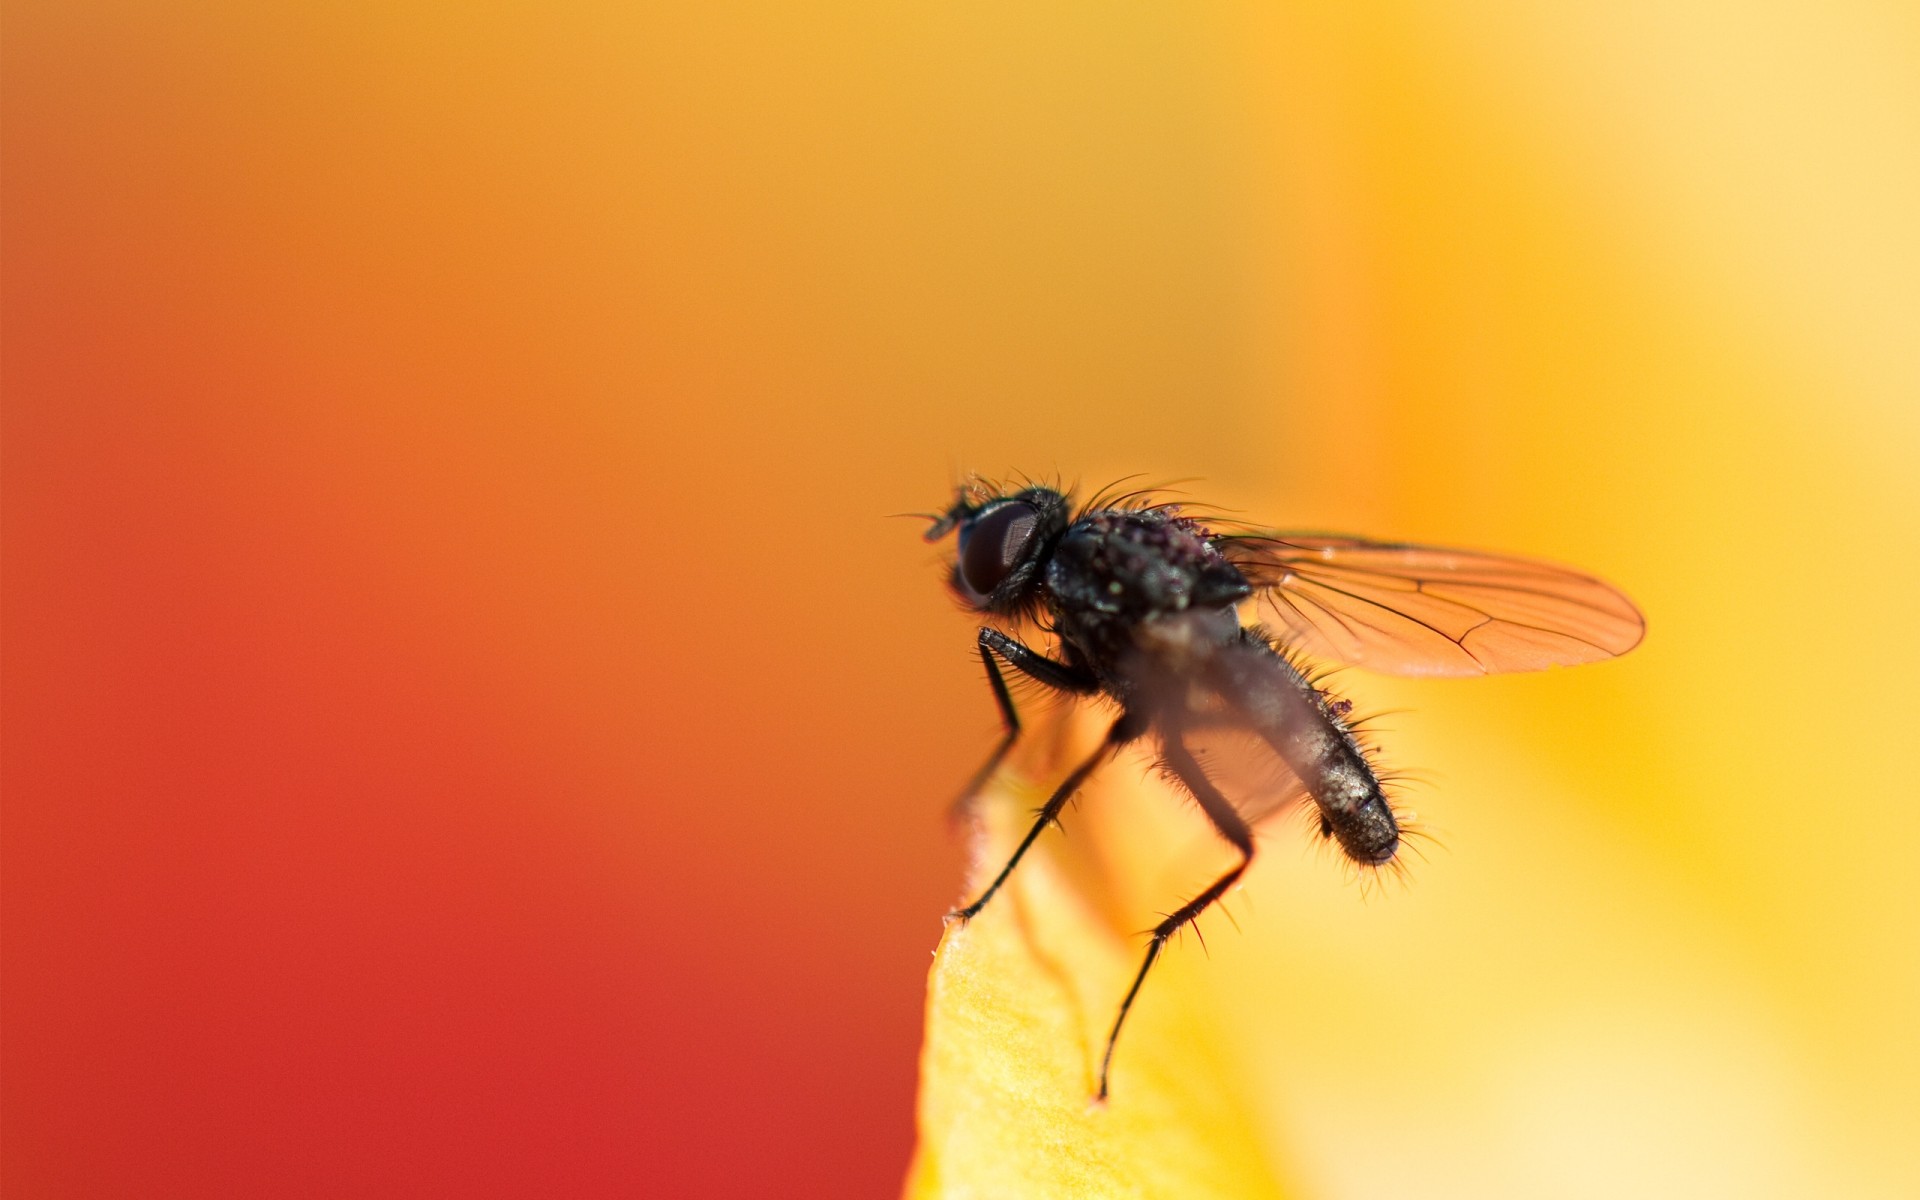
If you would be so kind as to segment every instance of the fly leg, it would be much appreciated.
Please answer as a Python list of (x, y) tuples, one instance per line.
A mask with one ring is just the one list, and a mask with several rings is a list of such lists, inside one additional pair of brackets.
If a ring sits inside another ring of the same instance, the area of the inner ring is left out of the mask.
[(1183, 742), (1169, 734), (1163, 748), (1163, 765), (1190, 791), (1219, 834), (1242, 855), (1239, 863), (1199, 894), (1166, 917), (1154, 930), (1141, 966), (1125, 996), (1108, 1037), (1100, 1068), (1097, 1098), (1104, 1101), (1108, 1094), (1109, 1072), (1117, 1038), (1146, 977), (1170, 937), (1219, 900), (1238, 881), (1250, 865), (1255, 852), (1250, 827), (1207, 777)]
[(1138, 737), (1146, 725), (1131, 713), (1123, 713), (1111, 726), (1100, 747), (1068, 775), (1037, 813), (1035, 822), (999, 873), (974, 902), (949, 914), (949, 918), (965, 923), (980, 911), (1005, 882), (1019, 862), (1046, 827), (1056, 822), (1061, 809), (1098, 766), (1119, 748)]
[(1006, 634), (985, 626), (978, 631), (977, 647), (1006, 730), (1002, 739), (950, 807), (950, 815), (958, 816), (994, 775), (1020, 736), (1022, 728), (1012, 697), (996, 657), (1028, 677), (1056, 690), (1079, 695), (1093, 694), (1099, 690), (1098, 680), (1088, 670), (1057, 662), (1029, 648)]

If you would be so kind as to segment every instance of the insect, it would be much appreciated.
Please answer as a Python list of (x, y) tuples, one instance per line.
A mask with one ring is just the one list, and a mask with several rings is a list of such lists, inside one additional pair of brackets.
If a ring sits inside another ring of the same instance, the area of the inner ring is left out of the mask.
[[(1143, 492), (1096, 496), (1078, 509), (1067, 492), (1038, 484), (1007, 490), (976, 482), (963, 485), (947, 510), (929, 515), (928, 542), (958, 533), (949, 586), (965, 607), (993, 621), (978, 630), (977, 647), (1006, 733), (966, 788), (969, 797), (986, 785), (1018, 740), (1023, 729), (1002, 665), (1058, 694), (1104, 698), (1119, 709), (1100, 746), (1055, 788), (1003, 868), (974, 900), (949, 916), (964, 923), (980, 913), (1077, 790), (1120, 748), (1151, 737), (1164, 774), (1190, 795), (1238, 857), (1236, 865), (1153, 927), (1144, 957), (1109, 1031), (1099, 1070), (1098, 1099), (1107, 1098), (1115, 1045), (1142, 985), (1169, 938), (1222, 898), (1246, 872), (1256, 852), (1251, 825), (1276, 806), (1271, 796), (1227, 795), (1201, 747), (1223, 734), (1237, 735), (1279, 762), (1285, 802), (1303, 795), (1315, 806), (1320, 834), (1365, 869), (1390, 865), (1402, 845), (1403, 825), (1350, 718), (1350, 702), (1336, 699), (1306, 668), (1311, 661), (1410, 675), (1463, 676), (1585, 663), (1622, 655), (1641, 641), (1645, 621), (1630, 600), (1608, 583), (1565, 567), (1520, 557), (1344, 537), (1277, 533), (1190, 515)], [(1013, 636), (1024, 629), (1051, 638), (1052, 655)]]

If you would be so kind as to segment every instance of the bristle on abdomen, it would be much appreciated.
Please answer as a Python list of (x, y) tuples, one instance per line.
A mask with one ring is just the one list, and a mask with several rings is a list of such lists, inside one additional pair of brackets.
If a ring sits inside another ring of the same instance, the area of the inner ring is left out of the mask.
[(1261, 654), (1226, 657), (1224, 679), (1242, 700), (1262, 735), (1297, 775), (1319, 811), (1321, 832), (1336, 842), (1351, 860), (1362, 867), (1377, 867), (1393, 861), (1401, 841), (1401, 826), (1363, 747), (1346, 720), (1351, 705), (1330, 696), (1315, 679), (1255, 629), (1243, 630), (1243, 641)]
[(1309, 761), (1295, 764), (1307, 783), (1309, 793), (1320, 812), (1322, 828), (1352, 860), (1361, 865), (1376, 866), (1392, 860), (1400, 843), (1400, 825), (1364, 752), (1338, 718), (1329, 715), (1322, 729), (1313, 736), (1296, 740), (1311, 743)]

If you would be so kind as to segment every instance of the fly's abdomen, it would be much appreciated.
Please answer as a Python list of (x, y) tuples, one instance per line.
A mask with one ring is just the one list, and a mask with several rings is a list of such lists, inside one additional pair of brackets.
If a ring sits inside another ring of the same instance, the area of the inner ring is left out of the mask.
[(1233, 652), (1221, 655), (1216, 664), (1221, 689), (1235, 699), (1261, 736), (1296, 774), (1319, 811), (1322, 832), (1336, 841), (1348, 856), (1362, 865), (1377, 866), (1393, 860), (1399, 845), (1401, 828), (1367, 756), (1342, 717), (1313, 683), (1254, 629), (1244, 630)]
[[(1310, 781), (1308, 789), (1321, 811), (1323, 833), (1332, 837), (1349, 857), (1364, 865), (1382, 865), (1394, 858), (1401, 838), (1398, 821), (1362, 751), (1354, 744), (1350, 733), (1340, 728), (1338, 738), (1346, 744), (1340, 750), (1320, 755), (1318, 786)], [(1307, 766), (1295, 766), (1306, 777)]]

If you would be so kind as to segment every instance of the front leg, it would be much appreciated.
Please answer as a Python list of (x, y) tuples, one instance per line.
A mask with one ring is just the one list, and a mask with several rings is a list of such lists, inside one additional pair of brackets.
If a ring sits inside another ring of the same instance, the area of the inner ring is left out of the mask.
[(1057, 821), (1059, 812), (1092, 772), (1109, 756), (1145, 731), (1146, 722), (1132, 712), (1124, 712), (1113, 723), (1100, 747), (1074, 770), (1058, 787), (1037, 814), (1035, 822), (999, 873), (974, 902), (950, 914), (948, 918), (966, 922), (977, 914), (1000, 888), (1043, 830)]
[(1002, 660), (1023, 674), (1054, 690), (1076, 695), (1090, 695), (1099, 691), (1099, 680), (1086, 668), (1052, 660), (996, 629), (984, 627), (979, 630), (977, 642), (978, 650), (1003, 721), (1004, 738), (972, 777), (952, 807), (957, 814), (986, 786), (1021, 735), (1022, 727), (1011, 694), (998, 663)]

